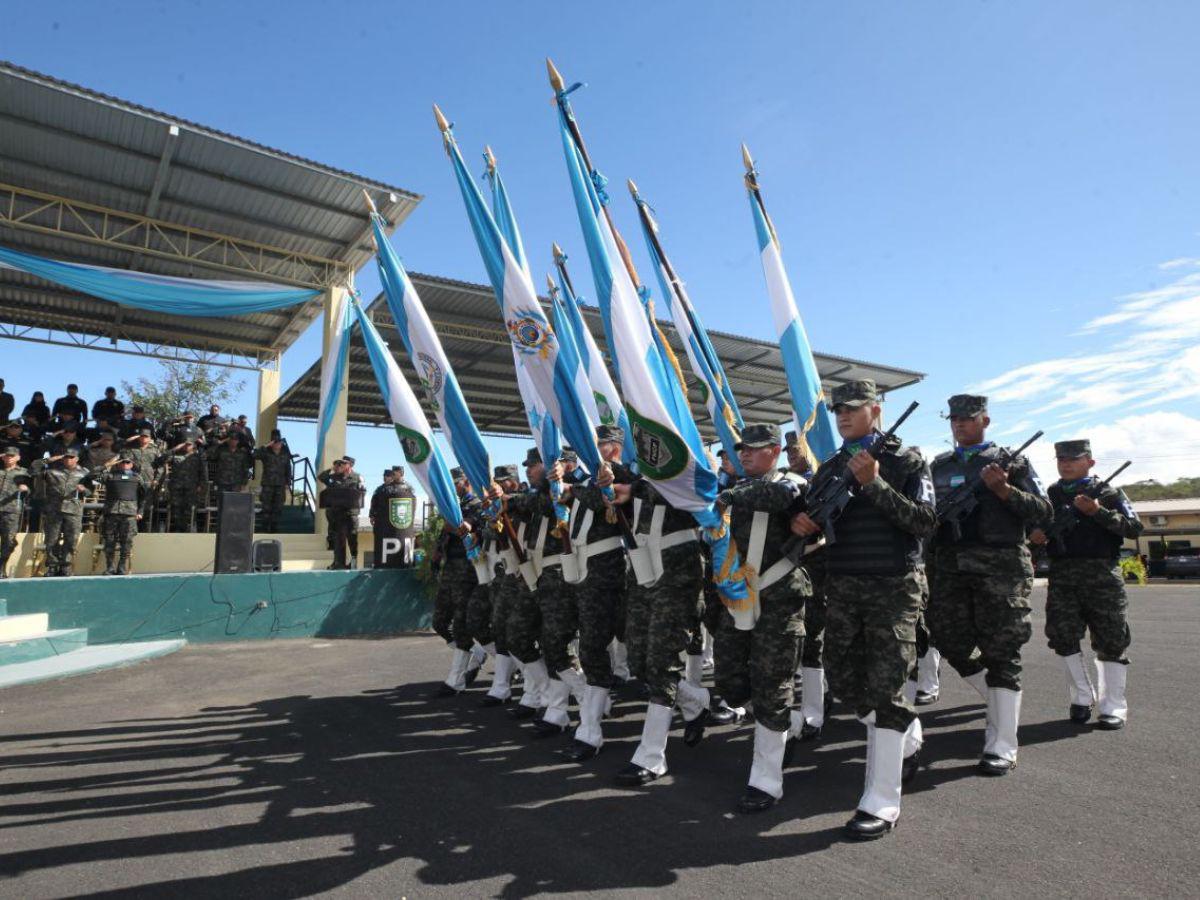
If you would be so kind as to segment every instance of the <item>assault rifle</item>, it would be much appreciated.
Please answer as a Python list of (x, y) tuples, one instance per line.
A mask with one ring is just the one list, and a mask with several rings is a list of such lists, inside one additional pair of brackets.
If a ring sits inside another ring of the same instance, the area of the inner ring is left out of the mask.
[[(1055, 512), (1055, 517), (1053, 523), (1043, 530), (1048, 542), (1054, 542), (1060, 550), (1065, 551), (1065, 538), (1081, 521), (1082, 514), (1071, 504), (1063, 504)], [(1095, 485), (1093, 490), (1098, 492), (1110, 483), (1132, 464), (1132, 460), (1127, 460), (1107, 478)], [(1095, 494), (1089, 492), (1088, 496), (1095, 498)]]
[[(981, 477), (977, 475), (954, 488), (945, 498), (939, 500), (937, 506), (939, 525), (950, 524), (955, 541), (961, 538), (962, 524), (977, 508), (982, 491), (987, 489)], [(1015, 451), (1002, 451), (1002, 457), (999, 463), (1002, 470), (1006, 471), (1021, 453), (1043, 436), (1044, 432), (1039, 430)]]
[[(857, 484), (855, 476), (847, 470), (839, 477), (826, 481), (819, 490), (809, 494), (806, 500), (807, 514), (822, 529), (827, 545), (837, 542), (834, 524), (854, 495)], [(866, 452), (877, 459), (900, 427), (919, 405), (917, 401), (913, 401), (885, 433)]]

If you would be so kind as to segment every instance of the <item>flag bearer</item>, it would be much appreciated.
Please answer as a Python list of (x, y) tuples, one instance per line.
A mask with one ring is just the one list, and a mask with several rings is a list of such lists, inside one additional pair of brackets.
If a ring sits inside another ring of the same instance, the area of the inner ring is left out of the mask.
[[(438, 691), (438, 696), (453, 696), (467, 689), (467, 673), (470, 665), (473, 642), (467, 626), (467, 614), (471, 595), (479, 584), (462, 534), (447, 523), (442, 534), (439, 549), (442, 565), (433, 618), (433, 628), (453, 649), (449, 673)], [(451, 472), (464, 522), (470, 531), (479, 532), (475, 527), (482, 503), (472, 492), (463, 470), (456, 466)]]

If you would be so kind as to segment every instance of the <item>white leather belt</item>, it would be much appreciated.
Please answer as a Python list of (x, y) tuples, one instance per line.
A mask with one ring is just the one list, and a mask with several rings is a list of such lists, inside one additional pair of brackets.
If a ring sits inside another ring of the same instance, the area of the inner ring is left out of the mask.
[(658, 546), (661, 551), (669, 548), (698, 540), (698, 535), (696, 529), (684, 529), (669, 534), (662, 537)]
[(623, 541), (620, 535), (615, 535), (586, 545), (586, 554), (590, 558), (621, 548), (623, 545)]
[(538, 568), (539, 573), (551, 567), (561, 565), (561, 556), (556, 554), (548, 557), (544, 557), (539, 561)]
[(757, 580), (756, 589), (760, 592), (764, 591), (789, 574), (798, 567), (787, 557), (783, 557), (763, 572)]

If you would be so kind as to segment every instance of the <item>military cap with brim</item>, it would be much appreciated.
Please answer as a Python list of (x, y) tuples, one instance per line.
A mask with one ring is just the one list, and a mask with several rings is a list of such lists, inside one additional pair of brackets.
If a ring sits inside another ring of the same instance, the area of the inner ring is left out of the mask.
[(540, 453), (536, 447), (528, 449), (528, 450), (523, 466), (527, 468), (534, 465), (540, 464), (542, 460)]
[(571, 462), (578, 462), (578, 456), (575, 450), (568, 448), (564, 448), (561, 453), (561, 460)]
[(11, 446), (7, 446), (9, 447), (5, 447), (0, 455), (7, 456), (19, 456), (20, 452), (18, 448)]
[(773, 424), (750, 424), (742, 432), (740, 442), (735, 445), (735, 450), (739, 451), (744, 448), (754, 449), (768, 447), (780, 447), (780, 430), (778, 426)]
[(955, 417), (972, 417), (978, 415), (986, 414), (988, 409), (988, 397), (981, 395), (957, 394), (950, 397), (948, 401), (949, 415)]
[(18, 420), (14, 419), (6, 422), (3, 427), (9, 428), (16, 427), (22, 427), (22, 422)]
[(515, 481), (519, 481), (519, 469), (518, 464), (513, 464), (499, 465), (495, 466), (493, 476), (497, 481), (507, 479), (511, 479)]
[(796, 431), (789, 431), (785, 433), (784, 440), (785, 447), (799, 446), (801, 443), (801, 439)]
[(144, 427), (139, 430), (138, 434), (149, 436), (153, 436), (153, 429), (149, 427)]
[(385, 477), (394, 475), (394, 471), (389, 468), (384, 470), (383, 471), (383, 476)]
[(624, 429), (616, 425), (606, 424), (601, 424), (596, 427), (596, 438), (598, 442), (610, 442), (623, 443), (625, 435)]
[(349, 455), (343, 457), (343, 462), (351, 466), (355, 464), (355, 459)]
[(127, 452), (122, 452), (117, 456), (118, 462), (134, 462), (135, 460), (133, 455)]
[(62, 423), (61, 430), (76, 433), (79, 431), (79, 423), (74, 420), (69, 420)]
[(460, 467), (455, 467), (451, 469), (450, 473), (452, 480), (457, 481), (465, 478), (465, 471)]
[(399, 475), (405, 474), (405, 468), (400, 465), (395, 465), (391, 468), (393, 472)]
[(79, 451), (75, 448), (69, 448), (64, 451), (62, 455), (65, 457), (72, 457), (79, 458)]
[(1054, 446), (1056, 457), (1065, 458), (1078, 458), (1091, 456), (1091, 447), (1089, 439), (1076, 439), (1056, 442)]
[(850, 381), (837, 385), (833, 390), (830, 397), (830, 408), (835, 410), (840, 406), (855, 408), (873, 404), (878, 402), (878, 392), (875, 382), (870, 379), (862, 379)]

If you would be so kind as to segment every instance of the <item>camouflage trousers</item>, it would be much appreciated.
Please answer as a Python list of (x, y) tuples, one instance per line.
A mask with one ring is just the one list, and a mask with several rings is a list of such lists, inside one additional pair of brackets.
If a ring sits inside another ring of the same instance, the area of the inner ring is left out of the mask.
[(822, 552), (818, 551), (813, 557), (809, 557), (804, 567), (809, 576), (813, 589), (812, 596), (805, 600), (805, 631), (801, 654), (801, 665), (806, 668), (822, 668), (827, 624), (826, 570)]
[(171, 532), (183, 533), (193, 531), (195, 527), (193, 516), (196, 505), (196, 491), (194, 486), (185, 488), (171, 488), (169, 496), (169, 501), (171, 513)]
[(804, 610), (806, 599), (811, 592), (811, 583), (803, 569), (798, 569), (759, 595), (760, 616), (752, 630), (739, 630), (727, 610), (723, 612), (714, 643), (715, 679), (717, 690), (730, 706), (738, 707), (752, 701), (756, 722), (773, 731), (787, 731), (790, 725), (790, 709), (793, 699), (793, 680), (805, 631)]
[(273, 485), (263, 484), (260, 488), (260, 502), (264, 525), (267, 531), (273, 531), (277, 525), (284, 504), (285, 490), (285, 485)]
[(1033, 571), (1029, 553), (1023, 547), (1007, 548), (972, 547), (967, 549), (945, 548), (938, 551), (926, 619), (933, 644), (961, 676), (969, 677), (985, 669), (987, 686), (1019, 691), (1021, 686), (1021, 648), (1032, 636), (1029, 596), (1032, 588)]
[(588, 575), (582, 583), (574, 586), (577, 599), (579, 634), (579, 656), (588, 685), (609, 689), (613, 686), (614, 680), (608, 646), (622, 629), (626, 587), (626, 555), (621, 547), (588, 559)]
[(493, 585), (495, 581), (485, 585), (479, 583), (472, 566), (472, 573), (476, 583), (469, 596), (467, 605), (465, 625), (469, 638), (484, 646), (494, 643), (494, 632), (492, 627)]
[(536, 595), (541, 615), (541, 626), (539, 641), (547, 669), (553, 679), (561, 671), (575, 666), (576, 661), (569, 646), (577, 634), (579, 620), (576, 589), (563, 580), (560, 566), (555, 565), (544, 569), (538, 579)]
[(680, 655), (699, 632), (703, 605), (703, 567), (697, 543), (692, 542), (663, 550), (663, 575), (654, 585), (639, 586), (631, 571), (628, 576), (627, 612), (625, 634), (628, 662), (632, 674), (646, 683), (651, 703), (671, 707), (675, 705), (677, 686), (684, 673)]
[(46, 551), (46, 560), (47, 570), (52, 572), (62, 568), (70, 568), (82, 526), (82, 514), (64, 514), (59, 510), (44, 509), (42, 517), (43, 534)]
[(20, 523), (20, 513), (18, 509), (0, 511), (0, 567), (6, 564), (16, 547), (17, 543), (16, 537)]
[[(706, 563), (704, 569), (702, 599), (701, 623), (710, 635), (715, 636), (724, 609), (718, 592), (712, 580), (711, 566)], [(690, 640), (686, 651), (688, 655), (699, 655), (703, 653), (704, 639), (703, 630), (697, 629)]]
[(542, 615), (537, 592), (529, 590), (522, 576), (516, 574), (504, 577), (500, 590), (500, 605), (502, 614), (506, 616), (505, 641), (509, 654), (523, 663), (534, 663), (541, 657), (540, 641), (542, 628)]
[(507, 590), (505, 583), (515, 580), (518, 576), (510, 576), (504, 573), (504, 566), (497, 566), (497, 572), (496, 576), (489, 586), (491, 617), (491, 633), (496, 646), (497, 654), (505, 655), (509, 654), (508, 641), (508, 621), (513, 591)]
[(1086, 632), (1090, 632), (1091, 645), (1100, 661), (1128, 663), (1126, 652), (1132, 640), (1126, 616), (1127, 600), (1124, 581), (1119, 568), (1109, 561), (1100, 559), (1054, 559), (1051, 563), (1046, 608), (1045, 632), (1050, 648), (1060, 656), (1068, 656), (1080, 652), (1080, 644)]
[(874, 711), (876, 727), (904, 732), (915, 716), (915, 710), (904, 698), (904, 686), (917, 661), (916, 631), (920, 613), (923, 578), (914, 570), (901, 575), (855, 575), (831, 574), (825, 584), (827, 605), (824, 661), (831, 692), (854, 709), (860, 720)]
[(138, 524), (135, 516), (129, 515), (115, 515), (110, 513), (105, 515), (103, 526), (103, 535), (106, 555), (118, 554), (123, 559), (128, 559), (132, 551), (134, 539), (138, 533)]
[(471, 594), (477, 581), (472, 566), (465, 558), (445, 558), (440, 575), (432, 621), (433, 630), (448, 643), (453, 643), (461, 649), (470, 649), (471, 643), (466, 624), (467, 609)]

